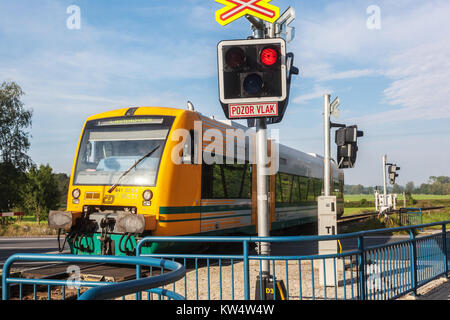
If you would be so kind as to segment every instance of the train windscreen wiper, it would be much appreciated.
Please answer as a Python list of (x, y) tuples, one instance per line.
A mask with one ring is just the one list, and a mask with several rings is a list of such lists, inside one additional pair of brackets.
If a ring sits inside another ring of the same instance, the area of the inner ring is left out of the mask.
[(121, 175), (117, 181), (108, 191), (108, 193), (110, 193), (115, 190), (116, 187), (120, 185), (119, 184), (120, 180), (145, 159), (151, 156), (160, 146), (161, 145), (157, 145), (156, 147), (142, 157), (127, 170)]

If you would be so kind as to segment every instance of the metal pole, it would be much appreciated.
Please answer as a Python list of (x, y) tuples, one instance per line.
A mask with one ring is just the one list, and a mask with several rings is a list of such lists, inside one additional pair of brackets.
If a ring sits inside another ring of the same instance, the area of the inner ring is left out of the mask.
[[(258, 237), (270, 237), (269, 226), (268, 196), (268, 186), (266, 173), (267, 144), (266, 119), (257, 119), (256, 123), (257, 165), (257, 205), (258, 227)], [(260, 242), (260, 255), (270, 255), (270, 243), (266, 242)], [(267, 277), (270, 273), (269, 260), (262, 260), (262, 269), (263, 277)]]
[[(267, 125), (266, 118), (261, 118), (256, 120), (256, 130), (257, 174), (257, 215), (258, 237), (270, 237), (269, 224), (268, 195), (268, 180), (266, 175), (267, 169), (266, 171), (268, 149), (267, 144)], [(266, 38), (266, 31), (264, 22), (260, 19), (254, 19), (258, 21), (249, 20), (253, 23), (253, 32), (254, 38)], [(264, 278), (268, 278), (270, 274), (270, 262), (267, 260), (262, 260), (261, 265), (262, 269), (261, 282)], [(266, 242), (260, 242), (260, 255), (270, 255), (270, 243)]]
[(331, 179), (330, 164), (331, 160), (330, 133), (330, 94), (325, 94), (324, 97), (324, 138), (325, 142), (324, 151), (324, 196), (331, 196), (331, 182), (330, 184)]
[(387, 192), (387, 188), (386, 173), (386, 169), (387, 157), (388, 156), (384, 155), (382, 161), (383, 159), (383, 180), (384, 196), (386, 200)]

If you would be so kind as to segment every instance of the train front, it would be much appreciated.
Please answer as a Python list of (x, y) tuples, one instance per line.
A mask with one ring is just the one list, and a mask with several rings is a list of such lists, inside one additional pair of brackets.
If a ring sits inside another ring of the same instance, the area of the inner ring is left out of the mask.
[(110, 255), (133, 255), (137, 239), (151, 233), (156, 227), (156, 214), (151, 208), (161, 161), (167, 138), (175, 117), (167, 115), (129, 115), (134, 111), (130, 109), (119, 116), (113, 112), (86, 122), (78, 147), (70, 181), (67, 205), (67, 212), (55, 211), (49, 213), (49, 223), (50, 227), (65, 231), (67, 241), (73, 254)]

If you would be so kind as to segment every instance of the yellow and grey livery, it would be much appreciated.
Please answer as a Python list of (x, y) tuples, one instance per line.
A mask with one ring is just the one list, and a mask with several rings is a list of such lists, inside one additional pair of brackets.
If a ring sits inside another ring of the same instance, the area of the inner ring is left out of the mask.
[[(256, 184), (256, 165), (253, 160), (254, 154), (253, 132), (242, 125), (229, 121), (217, 121), (192, 110), (154, 107), (135, 107), (116, 110), (92, 116), (87, 119), (78, 143), (71, 174), (66, 212), (50, 212), (49, 217), (50, 227), (65, 230), (72, 252), (76, 254), (132, 254), (137, 241), (144, 236), (221, 235), (240, 233), (256, 234), (257, 217)], [(272, 230), (287, 228), (317, 220), (317, 198), (323, 191), (323, 159), (317, 155), (307, 154), (279, 144), (278, 153), (269, 151), (271, 158), (269, 166), (276, 165), (278, 170), (272, 170), (269, 176), (270, 221)], [(332, 166), (333, 191), (338, 197), (338, 214), (343, 214), (343, 172)], [(158, 246), (153, 246), (149, 251), (156, 251)], [(275, 144), (268, 142), (269, 149)]]

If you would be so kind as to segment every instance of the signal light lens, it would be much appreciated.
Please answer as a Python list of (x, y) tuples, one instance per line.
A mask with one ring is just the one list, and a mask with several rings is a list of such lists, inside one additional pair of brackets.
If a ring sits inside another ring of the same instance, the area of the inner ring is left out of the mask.
[(243, 83), (243, 87), (246, 92), (251, 95), (252, 95), (260, 93), (263, 87), (263, 80), (260, 75), (259, 75), (255, 73), (248, 75), (245, 79)]
[(243, 66), (245, 62), (245, 54), (243, 50), (239, 47), (234, 47), (230, 49), (229, 49), (227, 53), (226, 54), (226, 62), (229, 67), (235, 69), (237, 69)]
[(261, 62), (266, 66), (271, 66), (275, 64), (278, 60), (278, 53), (276, 49), (274, 48), (269, 47), (264, 49), (263, 49), (260, 56), (261, 58)]

